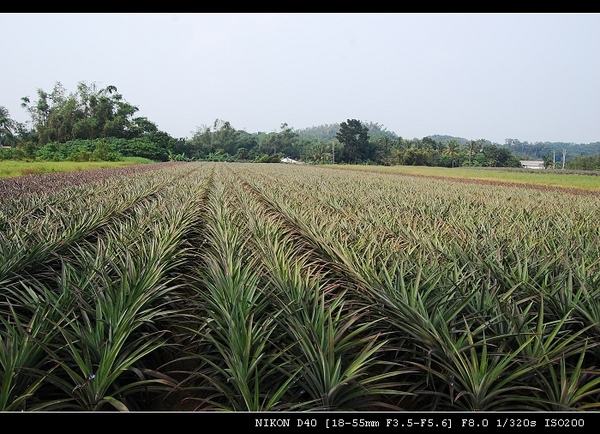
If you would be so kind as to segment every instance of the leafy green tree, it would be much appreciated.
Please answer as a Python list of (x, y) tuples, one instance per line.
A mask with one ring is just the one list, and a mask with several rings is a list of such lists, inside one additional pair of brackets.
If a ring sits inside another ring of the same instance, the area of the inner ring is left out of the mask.
[(238, 130), (238, 148), (241, 147), (245, 148), (249, 154), (256, 152), (258, 145), (258, 138), (255, 134), (251, 134), (245, 131)]
[(334, 148), (340, 151), (339, 145), (332, 141), (326, 141), (318, 139), (309, 139), (303, 141), (303, 146), (301, 151), (300, 158), (302, 161), (320, 164), (330, 164), (334, 162)]
[(269, 155), (281, 154), (293, 158), (299, 158), (300, 153), (299, 142), (300, 142), (298, 134), (294, 132), (292, 128), (288, 127), (287, 123), (282, 123), (280, 132), (272, 132), (267, 134), (263, 133), (259, 135), (258, 148), (259, 152)]
[[(21, 98), (21, 106), (27, 110), (30, 114), (34, 127), (41, 129), (45, 128), (50, 111), (50, 104), (48, 101), (50, 95), (41, 89), (37, 90), (38, 99), (35, 105), (31, 105), (31, 99), (27, 96)], [(55, 86), (61, 86), (59, 82)]]
[(437, 141), (433, 138), (428, 136), (427, 137), (423, 137), (420, 141), (419, 147), (426, 149), (437, 151), (443, 151), (445, 147), (443, 143)]
[[(158, 137), (161, 135), (159, 130), (156, 124), (150, 121), (145, 117), (137, 117), (132, 119), (130, 125), (126, 126), (125, 136), (128, 138), (133, 138), (145, 136), (151, 136)], [(163, 132), (162, 134), (167, 134)]]
[(597, 171), (600, 170), (600, 154), (596, 155), (592, 155), (588, 156), (578, 155), (574, 157), (570, 162), (567, 162), (566, 167), (567, 169), (576, 170), (593, 170)]
[(133, 139), (158, 130), (154, 124), (144, 117), (133, 117), (139, 108), (126, 102), (115, 86), (110, 85), (105, 88), (98, 89), (95, 84), (91, 85), (81, 82), (78, 86), (78, 93), (68, 94), (61, 83), (57, 82), (50, 93), (38, 88), (37, 92), (38, 100), (32, 102), (29, 97), (22, 97), (22, 105), (30, 114), (33, 126), (36, 131), (39, 145), (43, 145), (52, 141), (64, 142), (74, 139), (93, 139), (107, 137), (115, 137)]
[(230, 122), (226, 121), (221, 121), (217, 119), (213, 126), (213, 147), (217, 149), (222, 149), (226, 153), (231, 155), (235, 154), (236, 150), (237, 150), (239, 134), (237, 130), (231, 126)]
[(494, 145), (484, 145), (482, 149), (487, 161), (487, 166), (498, 167), (521, 167), (521, 163), (508, 149), (499, 147)]
[(276, 131), (271, 133), (261, 133), (259, 136), (258, 147), (258, 151), (263, 155), (267, 155), (274, 154), (278, 151), (278, 147), (280, 143), (277, 136)]
[(407, 165), (420, 166), (431, 166), (433, 162), (433, 155), (432, 151), (427, 149), (416, 147), (410, 147), (404, 151), (403, 156), (403, 164)]
[(385, 165), (402, 165), (404, 160), (403, 161), (403, 156), (404, 150), (402, 149), (396, 144), (391, 147), (390, 150), (389, 154), (386, 158), (383, 163)]
[(198, 128), (190, 140), (186, 141), (186, 153), (189, 158), (198, 159), (204, 159), (208, 158), (213, 159), (219, 155), (218, 159), (225, 154), (229, 155), (229, 158), (236, 154), (238, 147), (243, 146), (248, 150), (252, 149), (254, 146), (255, 139), (250, 138), (247, 133), (238, 131), (227, 121), (216, 119), (211, 127), (204, 125)]
[(113, 147), (110, 143), (100, 139), (95, 141), (95, 145), (94, 150), (90, 158), (93, 161), (118, 161), (122, 160), (122, 155), (115, 151)]
[(10, 160), (14, 159), (13, 154), (14, 154), (14, 150), (11, 148), (1, 148), (0, 146), (0, 161), (3, 160)]
[(279, 151), (284, 155), (295, 159), (299, 158), (300, 154), (300, 149), (299, 144), (300, 142), (299, 135), (286, 123), (281, 124), (281, 129), (277, 137), (279, 141)]
[(371, 140), (370, 143), (373, 150), (373, 162), (377, 164), (384, 165), (390, 164), (388, 162), (392, 147), (396, 141), (396, 140), (387, 135), (379, 135), (379, 136)]
[(14, 159), (30, 160), (34, 160), (37, 152), (39, 148), (37, 144), (33, 142), (29, 141), (23, 141), (18, 147), (16, 152), (14, 152)]
[(169, 156), (168, 150), (159, 146), (148, 138), (146, 136), (129, 140), (124, 140), (123, 142), (119, 143), (115, 150), (124, 156), (129, 156), (146, 158), (155, 161), (168, 161)]
[(46, 161), (62, 161), (66, 159), (66, 155), (63, 155), (60, 143), (54, 142), (49, 142), (37, 150), (36, 155), (37, 158)]
[(153, 143), (159, 148), (164, 150), (168, 155), (168, 152), (177, 152), (177, 145), (178, 141), (174, 138), (165, 132), (158, 130), (154, 131), (145, 133), (142, 137), (148, 139)]
[(186, 141), (186, 153), (190, 159), (202, 159), (215, 150), (213, 143), (213, 134), (210, 127), (206, 125), (197, 128), (197, 129), (190, 139)]
[(468, 165), (466, 162), (465, 164), (470, 166), (474, 165), (473, 157), (479, 152), (482, 152), (484, 144), (485, 144), (485, 140), (482, 139), (478, 140), (470, 140), (467, 146), (466, 145), (468, 157)]
[(373, 147), (369, 144), (368, 128), (362, 124), (359, 120), (353, 119), (348, 119), (347, 122), (343, 122), (340, 124), (340, 128), (336, 136), (337, 140), (344, 145), (344, 151), (341, 160), (348, 163), (355, 163), (371, 159), (373, 152)]

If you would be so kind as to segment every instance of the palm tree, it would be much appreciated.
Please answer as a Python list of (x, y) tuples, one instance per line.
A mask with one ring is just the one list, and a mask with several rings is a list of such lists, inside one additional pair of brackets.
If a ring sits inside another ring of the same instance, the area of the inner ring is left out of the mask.
[(472, 166), (472, 159), (473, 155), (475, 152), (477, 144), (477, 142), (473, 140), (472, 139), (469, 143), (469, 166)]
[(12, 131), (15, 126), (15, 122), (11, 119), (8, 110), (4, 107), (0, 105), (0, 146), (10, 144), (14, 139)]
[(451, 160), (451, 166), (454, 167), (455, 162), (458, 155), (459, 147), (458, 142), (454, 139), (453, 139), (448, 142), (447, 147), (444, 152), (444, 154), (450, 156)]

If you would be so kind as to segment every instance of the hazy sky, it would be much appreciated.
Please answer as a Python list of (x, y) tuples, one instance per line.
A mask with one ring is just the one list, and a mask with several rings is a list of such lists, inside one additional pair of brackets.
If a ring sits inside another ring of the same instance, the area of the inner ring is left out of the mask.
[(0, 13), (3, 40), (0, 68), (0, 105), (8, 109), (11, 118), (22, 123), (30, 119), (20, 104), (25, 95), (36, 101), (38, 88), (50, 92), (59, 81), (69, 93), (76, 93), (78, 83), (116, 86), (125, 101), (139, 108), (137, 115), (144, 116), (173, 137), (191, 137), (198, 128), (221, 120), (249, 133), (279, 131), (282, 123), (296, 129), (343, 122), (349, 119), (374, 122), (408, 140), (438, 134), (503, 143), (508, 138), (525, 141), (590, 143), (600, 141), (600, 14), (590, 13), (129, 13)]

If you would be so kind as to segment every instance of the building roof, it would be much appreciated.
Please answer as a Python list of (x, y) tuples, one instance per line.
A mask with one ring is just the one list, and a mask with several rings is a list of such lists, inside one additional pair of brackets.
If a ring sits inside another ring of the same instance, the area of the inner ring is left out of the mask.
[(526, 167), (543, 168), (544, 166), (544, 161), (542, 160), (521, 160), (520, 162), (522, 166)]

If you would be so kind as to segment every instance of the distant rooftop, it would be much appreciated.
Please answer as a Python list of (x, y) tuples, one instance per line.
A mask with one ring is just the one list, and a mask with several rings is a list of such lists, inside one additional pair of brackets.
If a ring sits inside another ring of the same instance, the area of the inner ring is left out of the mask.
[(523, 167), (528, 168), (532, 168), (537, 169), (544, 168), (544, 161), (542, 160), (521, 160), (520, 162)]

